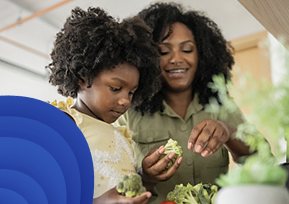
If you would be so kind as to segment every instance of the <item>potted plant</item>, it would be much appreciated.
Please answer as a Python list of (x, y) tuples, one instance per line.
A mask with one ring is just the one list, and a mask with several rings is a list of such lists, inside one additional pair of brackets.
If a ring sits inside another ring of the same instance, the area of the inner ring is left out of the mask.
[[(232, 169), (226, 174), (219, 177), (216, 182), (221, 188), (217, 194), (215, 200), (215, 204), (268, 204), (289, 204), (289, 193), (285, 186), (288, 176), (288, 171), (279, 163), (279, 159), (286, 155), (286, 151), (281, 148), (279, 144), (280, 139), (285, 139), (289, 142), (289, 75), (287, 72), (277, 86), (265, 81), (257, 86), (251, 86), (250, 90), (246, 89), (237, 101), (242, 104), (249, 104), (252, 113), (246, 116), (246, 122), (238, 126), (236, 136), (250, 146), (251, 151), (255, 151), (256, 153), (244, 159), (244, 163)], [(225, 118), (227, 113), (234, 111), (238, 108), (231, 98), (227, 95), (228, 91), (236, 93), (238, 90), (229, 83), (225, 85), (224, 77), (220, 76), (215, 76), (209, 85), (213, 90), (218, 92), (219, 98), (224, 105), (220, 106), (216, 99), (211, 99), (210, 104), (206, 107), (208, 111), (220, 114)], [(262, 124), (262, 130), (259, 130), (254, 124)], [(248, 82), (248, 75), (246, 77)], [(272, 152), (274, 149), (274, 155)]]

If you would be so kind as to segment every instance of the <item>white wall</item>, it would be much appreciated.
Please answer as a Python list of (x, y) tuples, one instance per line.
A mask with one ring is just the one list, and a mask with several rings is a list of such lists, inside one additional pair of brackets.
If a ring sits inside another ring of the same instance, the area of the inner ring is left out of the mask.
[(286, 62), (285, 56), (286, 58), (286, 49), (279, 41), (283, 42), (282, 41), (282, 39), (281, 39), (278, 41), (274, 36), (269, 33), (268, 35), (270, 52), (271, 72), (272, 80), (273, 84), (277, 85), (282, 79), (282, 78), (286, 72), (289, 72), (287, 70), (285, 60)]
[[(274, 85), (276, 85), (283, 80), (283, 76), (287, 76), (286, 73), (288, 73), (288, 69), (289, 67), (286, 67), (286, 58), (284, 57), (288, 56), (288, 54), (286, 55), (287, 50), (286, 49), (280, 42), (282, 42), (282, 38), (278, 41), (274, 36), (269, 33), (268, 35), (270, 52), (271, 71), (272, 81)], [(279, 142), (281, 150), (282, 151), (286, 152), (288, 146), (286, 141), (283, 137)], [(283, 163), (286, 162), (286, 155), (284, 155), (284, 157), (279, 159), (279, 163)]]
[(57, 93), (57, 91), (55, 87), (48, 83), (48, 78), (44, 76), (38, 75), (17, 67), (6, 63), (0, 60), (0, 95), (14, 95), (30, 97), (45, 101), (50, 100), (48, 101), (52, 101), (55, 99), (60, 100), (64, 100), (65, 98)]
[[(48, 83), (48, 78), (44, 76), (42, 71), (33, 74), (29, 68), (19, 68), (18, 65), (14, 66), (10, 64), (3, 62), (0, 58), (0, 95), (17, 95), (31, 97), (42, 100), (54, 100), (52, 99), (64, 100), (65, 98), (57, 93), (57, 89)], [(278, 83), (284, 71), (284, 60), (281, 58), (280, 60), (280, 53), (284, 52), (284, 48), (273, 36), (269, 34), (270, 48), (271, 68), (271, 72), (272, 80), (274, 84)], [(43, 67), (45, 71), (43, 63), (38, 65)], [(33, 60), (29, 63), (33, 64)]]

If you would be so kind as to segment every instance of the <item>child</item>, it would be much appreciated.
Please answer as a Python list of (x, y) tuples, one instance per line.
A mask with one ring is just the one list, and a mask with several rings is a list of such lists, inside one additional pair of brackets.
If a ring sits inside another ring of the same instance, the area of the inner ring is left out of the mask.
[[(79, 8), (75, 8), (62, 29), (57, 35), (51, 55), (52, 61), (47, 67), (50, 71), (49, 82), (53, 85), (58, 87), (58, 92), (64, 96), (69, 97), (66, 103), (62, 102), (58, 103), (54, 102), (52, 104), (58, 107), (70, 116), (75, 122), (83, 133), (91, 150), (95, 172), (94, 203), (117, 202), (121, 199), (125, 202), (146, 203), (151, 194), (147, 192), (140, 196), (133, 198), (128, 198), (118, 195), (115, 187), (124, 174), (136, 173), (136, 164), (130, 142), (130, 137), (126, 128), (116, 129), (111, 124), (131, 106), (135, 106), (152, 95), (158, 88), (157, 78), (160, 73), (158, 66), (158, 56), (156, 47), (151, 38), (150, 31), (143, 21), (136, 18), (124, 20), (120, 24), (100, 8), (90, 8), (86, 11)], [(164, 152), (164, 147), (159, 148), (143, 160), (142, 175), (144, 185), (149, 191), (158, 181), (165, 180), (174, 175), (180, 165), (181, 159), (176, 162), (172, 168), (165, 172), (162, 171), (174, 155), (169, 153), (164, 159), (158, 160)]]

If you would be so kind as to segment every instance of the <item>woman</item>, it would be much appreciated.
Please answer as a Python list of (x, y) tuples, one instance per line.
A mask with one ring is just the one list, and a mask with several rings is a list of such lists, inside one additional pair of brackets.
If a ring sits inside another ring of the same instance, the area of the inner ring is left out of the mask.
[(209, 101), (210, 97), (218, 98), (207, 85), (212, 80), (212, 75), (223, 74), (226, 81), (230, 79), (230, 71), (234, 62), (232, 54), (232, 49), (222, 35), (216, 24), (202, 13), (197, 11), (185, 11), (179, 4), (157, 3), (145, 9), (138, 14), (153, 30), (153, 39), (159, 46), (162, 87), (160, 91), (150, 100), (144, 102), (133, 110), (130, 110), (116, 121), (118, 125), (127, 125), (134, 133), (132, 138), (135, 142), (134, 149), (136, 153), (139, 167), (141, 165), (141, 161), (149, 151), (167, 142), (169, 138), (176, 140), (183, 148), (183, 163), (176, 174), (167, 181), (157, 184), (156, 189), (158, 197), (153, 203), (159, 203), (165, 200), (167, 193), (173, 189), (175, 185), (180, 184), (214, 183), (215, 179), (221, 174), (227, 172), (229, 163), (228, 150), (238, 163), (241, 157), (250, 154), (249, 149), (242, 141), (233, 138), (237, 125), (243, 122), (241, 112), (230, 114), (225, 121), (221, 121), (219, 117), (205, 111), (204, 107)]

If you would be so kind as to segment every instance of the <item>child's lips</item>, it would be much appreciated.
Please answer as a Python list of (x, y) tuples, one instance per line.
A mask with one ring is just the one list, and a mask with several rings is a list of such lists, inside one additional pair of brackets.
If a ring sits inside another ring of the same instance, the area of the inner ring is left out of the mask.
[(117, 118), (121, 116), (124, 112), (114, 111), (112, 109), (112, 113), (116, 118), (117, 116)]

